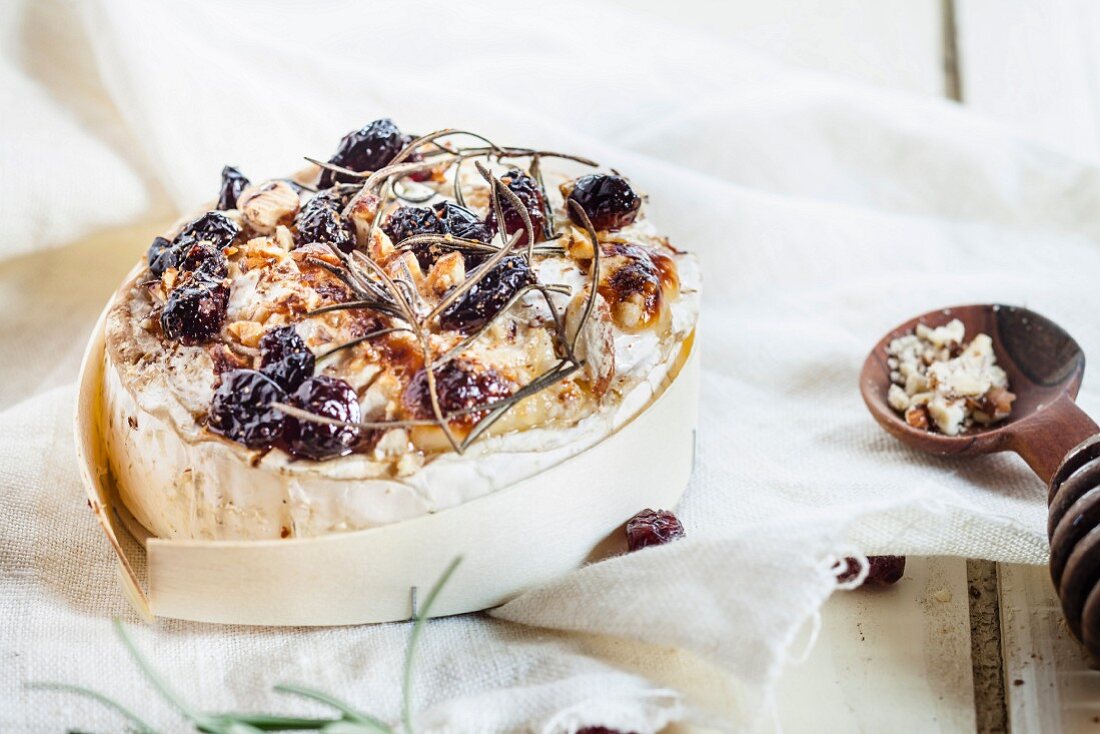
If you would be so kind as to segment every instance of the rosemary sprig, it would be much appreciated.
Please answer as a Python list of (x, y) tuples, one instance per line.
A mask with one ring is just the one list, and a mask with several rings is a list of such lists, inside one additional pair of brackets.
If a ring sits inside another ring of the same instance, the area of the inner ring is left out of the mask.
[(342, 310), (368, 309), (375, 309), (377, 300), (357, 300), (333, 304), (317, 308), (307, 312), (305, 316), (309, 317)]
[(433, 419), (419, 419), (355, 422), (339, 420), (316, 414), (280, 401), (272, 401), (270, 406), (279, 410), (287, 415), (303, 420), (329, 425), (345, 427), (356, 427), (367, 430), (385, 430), (393, 428), (399, 428), (437, 425), (437, 421)]
[(317, 361), (323, 360), (339, 352), (353, 347), (376, 338), (390, 333), (403, 332), (411, 332), (411, 329), (404, 327), (390, 327), (376, 330), (327, 350), (316, 356)]
[[(486, 137), (466, 130), (442, 129), (414, 139), (384, 167), (374, 172), (354, 172), (310, 159), (323, 168), (352, 176), (362, 183), (342, 184), (342, 191), (354, 192), (343, 211), (348, 215), (365, 196), (378, 197), (370, 203), (373, 213), (367, 236), (368, 242), (393, 201), (410, 200), (394, 186), (407, 175), (427, 169), (454, 166), (454, 200), (464, 206), (460, 173), (462, 164), (472, 158), (479, 174), (490, 185), (491, 207), (498, 224), (496, 238), (488, 243), (445, 235), (417, 235), (400, 242), (396, 249), (402, 253), (421, 245), (488, 255), (485, 261), (430, 309), (425, 306), (404, 258), (405, 277), (393, 277), (380, 265), (356, 249), (350, 255), (329, 244), (329, 248), (340, 261), (340, 266), (313, 257), (307, 260), (340, 278), (353, 292), (357, 300), (322, 307), (308, 313), (312, 316), (340, 310), (373, 309), (398, 322), (323, 352), (322, 359), (393, 331), (409, 331), (418, 343), (427, 384), (433, 420), (387, 421), (354, 423), (329, 419), (280, 403), (274, 406), (302, 420), (374, 429), (435, 425), (443, 432), (454, 451), (461, 453), (521, 400), (575, 374), (584, 364), (576, 355), (576, 344), (594, 309), (600, 273), (599, 243), (589, 219), (575, 202), (569, 203), (595, 243), (589, 296), (575, 334), (566, 333), (564, 318), (550, 294), (564, 291), (551, 284), (532, 283), (519, 289), (485, 324), (437, 357), (431, 346), (431, 322), (461, 299), (507, 257), (526, 234), (526, 261), (531, 265), (536, 254), (563, 255), (563, 247), (545, 242), (536, 245), (533, 219), (519, 197), (484, 164), (496, 159), (498, 163), (508, 158), (530, 158), (529, 171), (543, 191), (544, 236), (551, 242), (561, 236), (554, 232), (541, 166), (542, 157), (555, 157), (595, 167), (597, 163), (582, 157), (550, 151), (498, 145)], [(533, 290), (542, 294), (553, 321), (556, 350), (563, 360), (519, 389), (510, 398), (445, 414), (440, 403), (435, 368), (455, 358), (485, 333), (489, 326)], [(450, 424), (455, 417), (482, 415), (460, 443)], [(524, 225), (513, 232), (506, 231), (504, 202), (515, 210)], [(469, 136), (485, 144), (480, 146), (454, 147), (441, 141), (453, 136)], [(416, 153), (421, 160), (408, 160)]]
[[(503, 315), (530, 292), (535, 291), (542, 293), (545, 297), (547, 292), (554, 292), (567, 294), (571, 292), (567, 286), (532, 284), (521, 287), (500, 309), (497, 315)], [(470, 346), (492, 326), (495, 320), (489, 320), (484, 324), (442, 355), (436, 360), (437, 364), (442, 364), (451, 360)], [(547, 298), (550, 308), (556, 319), (557, 315), (551, 301)]]
[[(231, 713), (205, 714), (198, 711), (176, 693), (153, 667), (137, 647), (120, 620), (115, 619), (114, 624), (116, 633), (148, 681), (161, 697), (194, 725), (197, 731), (207, 734), (253, 734), (266, 731), (299, 730), (319, 730), (337, 720), (281, 716), (266, 714), (235, 714)], [(61, 690), (92, 698), (110, 707), (125, 717), (140, 734), (156, 734), (156, 730), (122, 704), (99, 692), (79, 686), (59, 683), (36, 683), (29, 686), (41, 690)]]
[(435, 318), (456, 302), (466, 293), (476, 285), (498, 264), (510, 253), (524, 232), (520, 230), (511, 235), (505, 245), (483, 263), (462, 283), (451, 290), (424, 319), (429, 321)]
[(400, 241), (394, 248), (399, 251), (403, 251), (411, 249), (419, 245), (442, 246), (458, 250), (466, 250), (478, 252), (496, 252), (499, 247), (476, 240), (457, 237), (451, 234), (421, 234), (408, 237)]
[(173, 691), (167, 683), (143, 656), (119, 619), (115, 618), (114, 625), (116, 633), (153, 688), (169, 703), (188, 719), (194, 722), (201, 727), (205, 718), (195, 710)]
[(460, 445), (451, 428), (449, 423), (444, 417), (439, 398), (432, 361), (433, 360), (426, 323), (430, 320), (431, 315), (421, 320), (406, 297), (381, 266), (369, 258), (363, 257), (358, 261), (368, 267), (385, 285), (387, 289), (394, 297), (405, 314), (405, 319), (413, 331), (421, 350), (431, 406), (436, 421), (451, 445), (456, 452), (461, 452)]
[(527, 233), (527, 260), (530, 264), (533, 259), (533, 250), (535, 239), (535, 235), (528, 209), (514, 192), (498, 178), (492, 175), (484, 165), (479, 162), (474, 162), (477, 170), (493, 188), (494, 197), (493, 202), (497, 218), (498, 226), (502, 234), (506, 234), (505, 221), (503, 214), (503, 208), (499, 198), (504, 197), (511, 207), (519, 214), (524, 225), (521, 231)]
[(591, 315), (597, 297), (600, 280), (601, 248), (596, 232), (586, 212), (576, 201), (570, 199), (569, 204), (572, 211), (581, 221), (593, 245), (593, 256), (590, 279), (590, 293), (576, 331), (572, 338), (569, 348), (570, 355), (575, 354), (576, 344)]
[(403, 680), (403, 720), (405, 731), (410, 734), (414, 731), (412, 709), (412, 698), (413, 668), (416, 646), (425, 623), (428, 618), (437, 598), (461, 562), (463, 557), (457, 556), (451, 562), (429, 592), (424, 604), (418, 611), (409, 640), (406, 653)]
[(559, 236), (554, 227), (552, 212), (550, 206), (548, 194), (541, 168), (541, 155), (536, 153), (532, 156), (529, 168), (529, 173), (536, 181), (542, 193), (542, 201), (541, 205), (542, 209), (544, 224), (543, 223), (544, 237), (548, 240), (555, 239)]
[[(569, 377), (580, 369), (582, 365), (568, 360), (564, 360), (555, 367), (544, 373), (510, 396), (497, 401), (488, 403), (477, 408), (477, 412), (488, 410), (488, 414), (476, 423), (464, 440), (462, 444), (460, 453), (466, 449), (518, 402), (545, 389), (550, 386)], [(455, 414), (472, 413), (472, 409), (466, 409)]]
[(354, 178), (367, 178), (371, 172), (361, 172), (350, 169), (309, 157), (305, 156), (305, 160), (320, 167), (320, 168), (339, 174)]
[(556, 158), (576, 162), (589, 167), (599, 167), (598, 163), (589, 159), (571, 154), (560, 153), (552, 151), (538, 150), (529, 148), (508, 146), (499, 147), (495, 149), (485, 148), (459, 148), (456, 152), (462, 154), (471, 154), (481, 156), (495, 155), (498, 160), (506, 158), (536, 157)]
[(295, 695), (322, 703), (336, 709), (342, 714), (342, 718), (337, 721), (327, 723), (321, 730), (327, 734), (335, 734), (343, 730), (349, 734), (353, 732), (368, 732), (372, 734), (392, 734), (392, 729), (380, 719), (360, 711), (335, 697), (318, 690), (294, 684), (283, 683), (274, 686), (274, 691)]
[(24, 686), (30, 690), (56, 691), (74, 694), (92, 699), (117, 712), (133, 725), (135, 734), (157, 734), (156, 730), (128, 708), (107, 696), (92, 689), (77, 685), (48, 682), (29, 682)]
[[(413, 235), (401, 241), (394, 247), (398, 251), (407, 251), (419, 245), (426, 245), (444, 248), (450, 250), (455, 250), (465, 253), (494, 253), (500, 250), (500, 245), (461, 238), (448, 234), (439, 235), (435, 234)], [(565, 254), (564, 248), (559, 245), (553, 245), (548, 241), (539, 243), (534, 246), (534, 254), (543, 255), (560, 256)]]
[[(313, 688), (287, 683), (275, 685), (274, 691), (300, 696), (329, 706), (340, 713), (340, 718), (319, 718), (284, 716), (261, 713), (225, 713), (205, 714), (198, 711), (176, 693), (139, 650), (120, 620), (115, 619), (114, 626), (117, 635), (156, 692), (167, 702), (193, 724), (196, 731), (206, 734), (261, 734), (268, 731), (318, 731), (324, 734), (395, 734), (395, 729), (376, 717), (358, 710), (335, 697)], [(462, 560), (461, 556), (453, 559), (431, 589), (422, 607), (416, 614), (406, 651), (402, 677), (402, 716), (404, 734), (413, 734), (412, 693), (414, 663), (417, 644), (438, 597)], [(114, 710), (127, 720), (137, 734), (159, 734), (156, 729), (127, 707), (103, 693), (82, 686), (53, 682), (30, 682), (25, 685), (30, 690), (60, 691), (93, 699)]]

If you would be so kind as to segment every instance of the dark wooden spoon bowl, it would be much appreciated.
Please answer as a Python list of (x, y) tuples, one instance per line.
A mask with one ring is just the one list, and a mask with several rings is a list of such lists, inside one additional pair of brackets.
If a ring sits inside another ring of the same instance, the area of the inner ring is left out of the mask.
[[(1083, 377), (1085, 357), (1077, 342), (1057, 324), (1028, 309), (1003, 305), (970, 305), (932, 311), (900, 325), (882, 338), (867, 357), (859, 378), (862, 398), (878, 423), (909, 447), (929, 454), (966, 456), (1003, 451), (1017, 452), (1048, 488), (1051, 579), (1060, 597), (1069, 629), (1082, 642), (1095, 662), (1100, 659), (1100, 428), (1074, 402)], [(893, 339), (912, 332), (918, 323), (938, 327), (956, 318), (963, 322), (968, 338), (984, 332), (991, 337), (997, 362), (1007, 372), (1010, 389), (1018, 396), (1009, 418), (992, 426), (951, 437), (910, 426), (887, 402), (890, 379), (886, 348)]]

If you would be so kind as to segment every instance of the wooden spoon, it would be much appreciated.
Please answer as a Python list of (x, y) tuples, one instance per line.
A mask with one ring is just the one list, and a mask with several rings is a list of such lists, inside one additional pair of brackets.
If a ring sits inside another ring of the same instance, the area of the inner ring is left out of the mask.
[[(1100, 661), (1100, 427), (1074, 403), (1084, 373), (1085, 357), (1077, 342), (1055, 323), (1029, 309), (1002, 305), (968, 305), (930, 312), (898, 326), (882, 338), (871, 351), (860, 373), (861, 396), (877, 422), (909, 447), (932, 454), (968, 456), (1003, 451), (1017, 452), (1048, 488), (1051, 578), (1060, 598), (1069, 629), (1081, 641), (1094, 661)], [(1007, 372), (1010, 388), (1017, 396), (1010, 416), (1000, 423), (952, 437), (912, 427), (886, 403), (890, 380), (886, 348), (893, 339), (912, 332), (919, 322), (935, 328), (957, 318), (964, 324), (968, 337), (983, 333), (990, 335), (998, 364)]]

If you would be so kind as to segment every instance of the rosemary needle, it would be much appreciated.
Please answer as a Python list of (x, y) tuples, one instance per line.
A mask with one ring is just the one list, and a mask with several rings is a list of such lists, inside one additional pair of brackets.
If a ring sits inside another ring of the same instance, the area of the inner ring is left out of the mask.
[(77, 685), (49, 682), (30, 682), (25, 684), (27, 689), (36, 690), (47, 690), (58, 691), (78, 695), (95, 700), (120, 714), (134, 726), (134, 731), (138, 734), (157, 734), (156, 730), (125, 706), (106, 695), (92, 689)]
[(410, 636), (406, 653), (403, 683), (403, 721), (406, 734), (413, 734), (414, 730), (412, 711), (412, 686), (413, 664), (416, 647), (421, 631), (439, 594), (461, 562), (463, 557), (459, 556), (453, 559), (439, 579), (431, 589), (415, 620)]

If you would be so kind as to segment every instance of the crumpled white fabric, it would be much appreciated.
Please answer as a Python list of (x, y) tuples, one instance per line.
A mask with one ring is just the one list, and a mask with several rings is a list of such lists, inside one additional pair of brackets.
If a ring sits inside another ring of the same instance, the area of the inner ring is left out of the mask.
[[(0, 231), (0, 566), (0, 730), (119, 730), (122, 721), (96, 704), (61, 694), (27, 691), (26, 681), (51, 680), (94, 686), (132, 706), (167, 732), (188, 728), (155, 697), (110, 633), (110, 616), (134, 620), (117, 592), (109, 551), (83, 504), (69, 431), (79, 348), (105, 298), (156, 229), (147, 225), (213, 197), (221, 165), (235, 162), (256, 179), (296, 169), (303, 155), (326, 157), (344, 132), (378, 116), (390, 115), (409, 131), (468, 126), (503, 141), (582, 153), (623, 171), (651, 196), (649, 211), (677, 245), (700, 253), (706, 278), (702, 332), (704, 371), (697, 470), (679, 511), (690, 536), (680, 543), (589, 566), (486, 614), (434, 621), (423, 636), (415, 692), (420, 730), (438, 732), (571, 732), (589, 724), (647, 733), (679, 720), (741, 732), (766, 722), (771, 690), (796, 638), (835, 587), (830, 564), (848, 552), (948, 554), (1033, 563), (1045, 561), (1043, 486), (1008, 455), (964, 461), (918, 457), (875, 427), (858, 398), (856, 377), (867, 350), (886, 329), (914, 314), (952, 304), (993, 301), (1027, 305), (1066, 325), (1088, 353), (1100, 348), (1094, 273), (1100, 272), (1100, 170), (1026, 142), (949, 103), (891, 93), (771, 64), (721, 40), (613, 7), (568, 1), (521, 8), (513, 3), (223, 3), (47, 2), (3, 7), (1, 193), (6, 205)], [(406, 624), (340, 629), (246, 629), (165, 621), (133, 634), (183, 695), (205, 710), (324, 711), (270, 692), (279, 681), (298, 681), (333, 692), (390, 721), (398, 721)], [(1087, 410), (1100, 408), (1097, 390), (1087, 379), (1079, 401)]]

